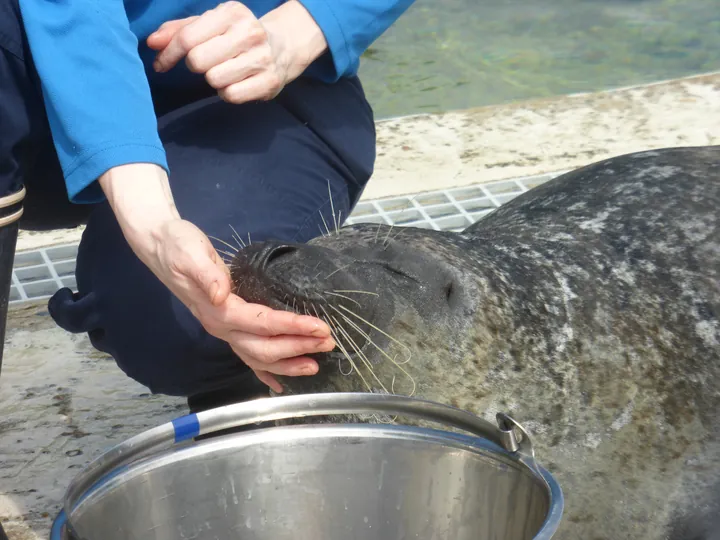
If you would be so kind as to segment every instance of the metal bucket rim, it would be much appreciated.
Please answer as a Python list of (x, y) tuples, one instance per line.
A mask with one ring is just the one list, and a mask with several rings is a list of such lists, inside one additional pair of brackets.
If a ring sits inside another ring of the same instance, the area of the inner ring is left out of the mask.
[[(106, 451), (90, 463), (75, 477), (66, 491), (63, 503), (64, 527), (72, 529), (72, 524), (68, 517), (72, 509), (80, 505), (83, 499), (94, 491), (98, 485), (127, 469), (133, 462), (169, 444), (171, 448), (177, 448), (201, 434), (217, 431), (229, 427), (222, 422), (234, 416), (244, 417), (242, 425), (248, 425), (253, 418), (255, 422), (286, 418), (303, 418), (335, 414), (335, 408), (344, 410), (337, 414), (350, 414), (393, 411), (397, 414), (439, 422), (445, 427), (452, 426), (472, 433), (474, 438), (488, 442), (536, 469), (552, 496), (549, 515), (535, 540), (550, 539), (559, 525), (564, 508), (564, 498), (560, 486), (551, 474), (537, 464), (530, 439), (522, 426), (508, 416), (501, 413), (497, 415), (498, 427), (471, 413), (451, 406), (418, 398), (388, 394), (346, 393), (324, 393), (277, 397), (240, 403), (185, 416), (142, 432)], [(518, 428), (524, 437), (518, 441), (513, 428)], [(268, 429), (275, 430), (289, 426), (276, 426)], [(363, 424), (376, 429), (379, 424)], [(448, 435), (450, 431), (436, 430)], [(317, 423), (306, 426), (317, 428)], [(247, 431), (239, 435), (248, 435)], [(292, 411), (295, 406), (299, 411)], [(410, 427), (402, 425), (394, 427)]]
[[(190, 455), (207, 454), (218, 448), (236, 446), (241, 441), (243, 447), (255, 446), (272, 439), (287, 439), (288, 432), (294, 434), (297, 440), (319, 439), (331, 436), (335, 438), (367, 436), (368, 432), (374, 432), (388, 438), (423, 441), (446, 445), (450, 443), (454, 447), (494, 459), (502, 458), (501, 461), (530, 476), (545, 489), (548, 499), (548, 510), (544, 521), (532, 540), (550, 540), (560, 524), (564, 508), (564, 497), (558, 482), (548, 470), (538, 464), (528, 464), (527, 457), (509, 452), (490, 440), (469, 434), (449, 432), (439, 429), (401, 425), (349, 424), (326, 424), (321, 426), (311, 425), (277, 426), (223, 436), (222, 438), (204, 440), (190, 446), (174, 447), (148, 456), (112, 472), (95, 484), (76, 506), (77, 511), (85, 502), (91, 503), (94, 495), (100, 496), (105, 489), (112, 489), (114, 483), (120, 482), (119, 473), (124, 472), (134, 476), (143, 474), (152, 468), (166, 466), (169, 462), (157, 463), (164, 457), (171, 457), (173, 463), (179, 462)], [(65, 540), (64, 533), (66, 529), (67, 516), (63, 508), (53, 523), (50, 540)]]
[[(215, 451), (236, 448), (250, 448), (277, 441), (294, 442), (323, 439), (330, 441), (341, 439), (373, 439), (415, 441), (447, 446), (472, 453), (504, 464), (529, 477), (546, 492), (551, 508), (553, 504), (551, 483), (558, 484), (550, 473), (538, 465), (529, 463), (525, 456), (511, 453), (491, 441), (480, 437), (424, 427), (399, 425), (349, 424), (325, 424), (321, 425), (300, 425), (269, 427), (201, 441), (190, 446), (174, 447), (146, 456), (109, 473), (95, 484), (72, 509), (76, 511), (86, 504), (92, 504), (93, 500), (120, 484), (157, 469), (174, 465), (190, 458), (209, 455)], [(544, 472), (552, 478), (549, 483)]]

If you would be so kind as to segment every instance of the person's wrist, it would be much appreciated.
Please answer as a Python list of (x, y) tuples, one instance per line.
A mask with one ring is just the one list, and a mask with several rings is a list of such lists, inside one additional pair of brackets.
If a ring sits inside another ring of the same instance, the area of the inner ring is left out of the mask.
[(298, 0), (288, 0), (259, 19), (267, 33), (272, 44), (277, 44), (279, 56), (277, 63), (285, 69), (287, 74), (287, 82), (291, 82), (302, 74), (309, 65), (327, 51), (327, 43), (324, 34), (312, 16)]

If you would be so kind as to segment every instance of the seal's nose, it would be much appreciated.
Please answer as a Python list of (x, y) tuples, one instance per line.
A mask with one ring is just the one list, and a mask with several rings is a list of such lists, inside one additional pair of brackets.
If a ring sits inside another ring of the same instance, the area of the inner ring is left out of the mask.
[(277, 262), (278, 260), (291, 254), (297, 251), (295, 247), (283, 244), (269, 244), (261, 252), (256, 255), (255, 260), (255, 265), (260, 269), (265, 269), (272, 264)]

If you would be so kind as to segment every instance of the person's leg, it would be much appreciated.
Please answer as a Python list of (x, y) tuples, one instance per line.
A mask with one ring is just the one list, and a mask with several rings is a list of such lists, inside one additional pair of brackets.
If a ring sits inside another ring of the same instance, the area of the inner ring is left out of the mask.
[[(33, 161), (45, 157), (39, 154), (33, 144), (42, 130), (42, 102), (35, 79), (23, 30), (17, 0), (0, 0), (0, 386), (8, 304), (19, 222), (23, 213), (32, 217), (32, 211), (28, 212), (27, 205), (30, 198), (26, 196), (26, 175)], [(7, 536), (0, 523), (0, 540), (8, 540)], [(58, 180), (62, 187), (62, 176)]]
[[(197, 225), (207, 234), (239, 247), (233, 236), (233, 227), (246, 242), (273, 239), (304, 242), (324, 232), (323, 218), (330, 227), (349, 215), (371, 173), (375, 156), (375, 129), (371, 111), (356, 80), (343, 81), (334, 86), (300, 80), (287, 87), (278, 99), (273, 102), (232, 105), (211, 97), (160, 118), (160, 134), (168, 154), (171, 186), (181, 215)], [(266, 389), (233, 353), (227, 344), (208, 335), (197, 321), (131, 252), (107, 204), (102, 204), (91, 214), (78, 254), (77, 271), (78, 295), (62, 289), (49, 303), (50, 312), (59, 325), (72, 332), (88, 332), (95, 347), (112, 355), (120, 367), (132, 378), (149, 387), (152, 392), (190, 397), (189, 404), (196, 411), (268, 393)], [(221, 250), (232, 250), (218, 242), (215, 246)], [(331, 212), (331, 197), (336, 217)]]
[[(0, 370), (2, 365), (6, 319), (18, 231), (18, 227), (51, 228), (56, 225), (77, 225), (79, 212), (70, 205), (64, 187), (62, 175), (51, 140), (38, 79), (32, 61), (23, 27), (17, 0), (0, 0)], [(45, 201), (59, 198), (59, 202), (54, 209)]]

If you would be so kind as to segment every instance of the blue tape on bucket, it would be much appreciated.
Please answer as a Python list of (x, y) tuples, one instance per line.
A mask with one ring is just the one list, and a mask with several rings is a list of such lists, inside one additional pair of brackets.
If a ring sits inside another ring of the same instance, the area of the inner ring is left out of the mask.
[(175, 442), (181, 442), (197, 436), (200, 434), (200, 425), (196, 414), (190, 414), (172, 421), (175, 432)]
[(63, 540), (63, 528), (66, 523), (66, 515), (64, 511), (65, 510), (61, 510), (55, 519), (52, 525), (50, 536), (50, 540)]

